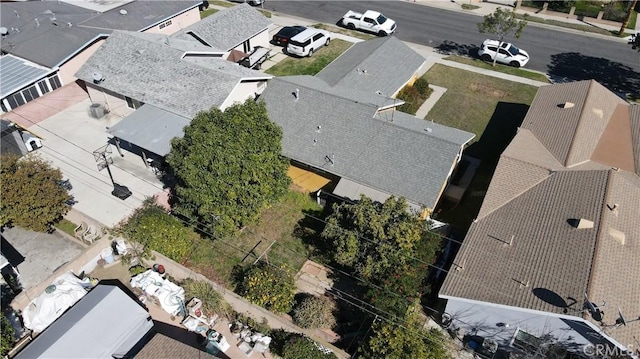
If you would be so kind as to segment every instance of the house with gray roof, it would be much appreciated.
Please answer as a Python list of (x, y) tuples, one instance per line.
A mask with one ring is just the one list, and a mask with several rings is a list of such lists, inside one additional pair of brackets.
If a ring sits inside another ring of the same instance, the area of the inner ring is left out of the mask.
[(251, 53), (253, 49), (257, 46), (268, 48), (270, 39), (268, 28), (271, 23), (271, 21), (258, 11), (245, 3), (221, 10), (186, 28), (176, 33), (174, 37), (178, 39), (191, 40), (195, 40), (204, 45), (225, 52), (225, 59), (228, 54), (235, 50), (246, 54)]
[[(49, 1), (0, 2), (0, 28), (2, 35), (0, 46), (3, 56), (1, 62), (0, 75), (3, 79), (2, 93), (0, 104), (2, 112), (6, 112), (71, 82), (76, 81), (75, 73), (89, 56), (97, 50), (113, 30), (124, 30), (167, 34), (171, 34), (200, 20), (198, 6), (202, 1), (110, 1), (114, 6), (92, 8), (83, 6), (90, 2), (71, 1), (67, 2)], [(4, 86), (4, 78), (11, 78), (10, 85)], [(8, 55), (13, 57), (4, 59)]]
[[(297, 171), (307, 171), (303, 179), (328, 173), (334, 179), (330, 189), (337, 195), (358, 201), (362, 194), (381, 202), (392, 196), (406, 198), (412, 211), (425, 214), (435, 207), (455, 167), (461, 158), (464, 147), (474, 138), (473, 134), (420, 119), (395, 109), (405, 101), (394, 98), (403, 87), (413, 82), (424, 70), (425, 59), (396, 38), (392, 36), (357, 43), (314, 76), (289, 76), (272, 79), (260, 99), (266, 102), (269, 118), (283, 128), (283, 155), (291, 159)], [(304, 189), (318, 190), (299, 183)], [(320, 185), (328, 181), (314, 181)]]
[(630, 105), (594, 80), (545, 86), (540, 88), (518, 132), (501, 157), (477, 218), (471, 226), (439, 293), (440, 297), (447, 300), (446, 317), (451, 326), (493, 340), (507, 351), (544, 353), (555, 347), (581, 354), (595, 353), (595, 357), (604, 357), (604, 351), (638, 356), (637, 336), (640, 331), (640, 184), (640, 105)]
[(117, 138), (139, 147), (149, 155), (164, 156), (169, 153), (171, 138), (183, 136), (182, 130), (198, 112), (209, 110), (214, 107), (223, 110), (235, 103), (254, 98), (265, 88), (267, 80), (273, 77), (220, 58), (218, 50), (205, 46), (194, 40), (182, 39), (156, 34), (121, 31), (115, 31), (104, 44), (89, 58), (75, 76), (85, 81), (92, 102), (113, 116), (124, 117), (114, 126), (110, 127), (108, 131)]
[(461, 157), (464, 146), (475, 136), (471, 133), (428, 122), (393, 109), (380, 109), (387, 99), (381, 96), (369, 97), (369, 101), (358, 101), (365, 95), (360, 95), (355, 99), (351, 97), (352, 93), (334, 91), (330, 86), (313, 86), (319, 79), (308, 76), (274, 77), (260, 98), (266, 103), (269, 117), (283, 129), (282, 147), (284, 156), (290, 158), (297, 165), (332, 174), (340, 178), (333, 193), (357, 200), (363, 194), (381, 202), (390, 196), (405, 197), (415, 210), (434, 208), (455, 166)]
[(356, 43), (348, 50), (319, 72), (316, 77), (322, 80), (332, 87), (374, 93), (393, 98), (405, 85), (414, 81), (423, 71), (426, 59), (411, 49), (403, 42), (394, 36), (389, 36)]

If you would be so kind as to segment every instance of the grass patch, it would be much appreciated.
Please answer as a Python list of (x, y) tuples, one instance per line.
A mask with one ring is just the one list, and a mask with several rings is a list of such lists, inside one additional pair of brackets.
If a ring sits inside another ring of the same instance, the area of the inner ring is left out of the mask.
[(276, 265), (287, 263), (295, 273), (299, 270), (309, 254), (305, 245), (297, 233), (298, 224), (304, 217), (303, 211), (319, 211), (319, 206), (305, 193), (289, 191), (279, 203), (262, 212), (260, 222), (247, 227), (237, 237), (214, 241), (204, 238), (196, 241), (194, 250), (188, 263), (189, 267), (213, 280), (223, 284), (232, 289), (234, 268), (238, 264), (251, 264), (264, 252), (269, 249), (267, 253), (261, 257)]
[(226, 1), (218, 0), (213, 0), (208, 2), (210, 3), (208, 4), (224, 7), (232, 7), (236, 5)]
[(638, 12), (634, 10), (631, 10), (631, 14), (629, 22), (626, 28), (632, 30), (636, 28), (636, 24), (638, 15)]
[(272, 13), (268, 11), (264, 10), (257, 10), (262, 13), (265, 17), (270, 18), (272, 17)]
[(302, 58), (292, 57), (286, 58), (264, 72), (276, 76), (303, 75), (315, 75), (340, 55), (353, 45), (353, 43), (339, 39), (335, 39), (330, 42), (329, 46), (324, 46), (316, 52), (310, 57)]
[(57, 223), (55, 225), (56, 228), (72, 236), (76, 235), (75, 234), (74, 231), (77, 226), (76, 224), (68, 220), (63, 218)]
[(323, 24), (316, 24), (311, 27), (320, 29), (349, 36), (365, 40), (369, 40), (378, 36), (372, 34), (344, 28), (340, 27), (327, 25)]
[(462, 9), (467, 10), (474, 10), (480, 8), (479, 6), (470, 4), (463, 4), (461, 5)]
[(521, 77), (543, 82), (550, 83), (549, 79), (543, 74), (542, 74), (524, 69), (516, 68), (504, 65), (498, 64), (494, 68), (491, 63), (486, 62), (479, 59), (475, 59), (456, 55), (452, 55), (444, 59), (447, 60), (456, 62), (481, 68), (486, 69)]
[(530, 22), (542, 23), (544, 24), (567, 28), (568, 28), (585, 32), (589, 32), (601, 34), (606, 35), (612, 35), (610, 31), (608, 30), (584, 24), (579, 24), (569, 23), (561, 21), (550, 19), (546, 19), (529, 15), (515, 14), (516, 18)]
[(437, 219), (447, 222), (460, 231), (466, 232), (472, 220), (476, 217), (485, 195), (499, 157), (515, 134), (523, 119), (537, 91), (537, 87), (509, 81), (442, 65), (436, 64), (423, 76), (429, 83), (447, 88), (446, 92), (428, 114), (428, 120), (474, 133), (476, 137), (473, 144), (465, 151), (468, 155), (478, 158), (482, 161), (475, 176), (462, 201), (456, 205), (440, 204)]
[(200, 16), (202, 20), (203, 19), (219, 11), (220, 10), (216, 9), (210, 7), (210, 8), (200, 12)]
[(428, 119), (445, 125), (474, 133), (476, 137), (475, 142), (480, 139), (499, 102), (511, 103), (530, 104), (537, 91), (537, 87), (509, 81), (502, 79), (454, 68), (439, 64), (435, 64), (423, 77), (431, 84), (447, 88), (447, 92), (440, 99), (429, 113)]

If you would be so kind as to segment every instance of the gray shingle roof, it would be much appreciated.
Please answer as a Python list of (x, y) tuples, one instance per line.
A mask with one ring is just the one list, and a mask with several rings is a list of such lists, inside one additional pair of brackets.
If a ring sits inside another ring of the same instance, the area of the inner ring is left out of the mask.
[(636, 174), (640, 175), (640, 105), (636, 104), (630, 106), (631, 131), (633, 143), (633, 148), (634, 156), (635, 160)]
[[(410, 201), (421, 204), (429, 208), (434, 207), (452, 165), (464, 141), (451, 142), (454, 137), (470, 140), (474, 135), (451, 128), (451, 132), (460, 131), (459, 136), (437, 132), (418, 131), (376, 117), (377, 106), (346, 99), (289, 81), (287, 77), (273, 78), (260, 98), (265, 101), (270, 119), (283, 128), (283, 155), (297, 161), (389, 194), (405, 197)], [(292, 94), (299, 89), (298, 101)]]
[(390, 36), (356, 43), (347, 51), (318, 73), (316, 76), (331, 86), (368, 92), (374, 92), (379, 91), (390, 97), (395, 95), (417, 71), (425, 63), (425, 59), (394, 36)]
[(189, 32), (194, 34), (208, 45), (212, 47), (229, 51), (243, 42), (261, 32), (266, 30), (271, 23), (264, 15), (247, 4), (242, 4), (222, 10), (211, 15), (173, 35), (174, 37), (182, 39), (193, 39)]
[[(562, 297), (582, 298), (585, 292), (593, 302), (607, 301), (612, 308), (619, 306), (626, 312), (640, 313), (640, 303), (637, 296), (640, 291), (640, 235), (640, 179), (637, 168), (639, 135), (637, 106), (622, 103), (612, 94), (600, 94), (600, 84), (585, 81), (577, 83), (556, 85), (541, 88), (525, 119), (525, 123), (501, 157), (484, 200), (477, 222), (473, 223), (454, 262), (464, 269), (450, 271), (440, 292), (441, 296), (449, 296), (559, 313), (564, 310), (545, 302), (533, 294), (532, 289), (543, 288), (552, 291)], [(571, 157), (571, 153), (583, 155), (589, 151), (598, 153), (598, 160), (588, 160), (569, 167), (562, 160)], [(620, 327), (609, 333), (621, 343), (632, 343), (633, 327)], [(636, 170), (612, 170), (612, 163), (634, 155)], [(580, 217), (594, 222), (593, 229), (576, 229), (566, 221)], [(568, 100), (574, 103), (574, 108), (559, 108), (557, 104)], [(582, 127), (591, 123), (594, 134), (587, 134)], [(515, 281), (529, 282), (529, 287), (523, 287)], [(563, 146), (562, 135), (570, 146)], [(513, 237), (513, 245), (504, 244)]]
[[(155, 0), (151, 1), (137, 0), (118, 7), (82, 22), (81, 26), (105, 29), (136, 31), (142, 31), (165, 21), (175, 16), (198, 6), (202, 1), (187, 0), (173, 1), (167, 1)], [(126, 16), (120, 13), (121, 10), (126, 10)]]
[(0, 56), (0, 72), (2, 80), (0, 83), (0, 98), (3, 98), (41, 79), (54, 71), (54, 70), (40, 66), (28, 61), (9, 55)]
[[(71, 56), (98, 39), (108, 36), (112, 30), (124, 29), (138, 31), (148, 28), (175, 14), (197, 6), (198, 2), (194, 1), (139, 1), (130, 2), (122, 7), (128, 11), (127, 15), (122, 16), (117, 8), (101, 14), (94, 11), (70, 4), (56, 1), (40, 1), (6, 2), (0, 3), (1, 24), (11, 31), (0, 44), (3, 51), (45, 66), (53, 68), (62, 64)], [(55, 15), (57, 26), (50, 20)]]
[[(92, 42), (102, 34), (107, 35), (110, 31), (82, 27), (77, 24), (96, 15), (93, 11), (57, 1), (27, 1), (23, 2), (0, 2), (0, 16), (2, 26), (9, 29), (9, 35), (3, 38), (1, 44), (2, 51), (12, 54), (50, 68), (54, 68), (60, 65), (65, 59)], [(58, 26), (53, 25), (53, 13), (57, 21)], [(73, 24), (70, 28), (67, 23)]]
[[(133, 358), (136, 359), (148, 359), (171, 358), (214, 359), (217, 357), (203, 351), (165, 335), (164, 334), (156, 333), (152, 338)], [(188, 333), (189, 334), (198, 335), (194, 333)]]
[(184, 135), (183, 128), (190, 124), (190, 119), (158, 108), (149, 104), (145, 104), (115, 125), (108, 129), (109, 133), (115, 136), (161, 156), (165, 156), (171, 151), (171, 140), (176, 137), (180, 138)]
[(114, 92), (160, 108), (191, 119), (199, 111), (208, 110), (212, 107), (220, 107), (241, 80), (247, 78), (259, 78), (264, 79), (265, 75), (257, 71), (250, 70), (221, 59), (211, 59), (220, 67), (204, 66), (181, 59), (184, 52), (169, 45), (144, 39), (148, 34), (119, 31), (115, 31), (109, 38), (87, 61), (75, 76), (85, 81), (92, 82), (92, 74), (96, 72), (101, 74), (104, 79), (99, 86)]

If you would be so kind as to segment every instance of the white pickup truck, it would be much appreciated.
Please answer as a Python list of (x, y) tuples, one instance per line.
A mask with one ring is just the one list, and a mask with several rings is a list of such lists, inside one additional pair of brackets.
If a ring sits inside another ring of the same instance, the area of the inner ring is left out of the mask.
[(382, 14), (376, 11), (368, 10), (364, 13), (360, 13), (349, 10), (342, 18), (342, 25), (350, 29), (358, 29), (378, 34), (380, 36), (387, 36), (392, 34), (396, 29), (396, 23)]

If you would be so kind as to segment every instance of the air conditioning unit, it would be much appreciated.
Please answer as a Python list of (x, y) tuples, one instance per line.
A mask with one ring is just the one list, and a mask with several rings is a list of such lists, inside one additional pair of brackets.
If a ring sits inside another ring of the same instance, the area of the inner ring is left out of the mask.
[(98, 103), (92, 103), (89, 108), (89, 112), (91, 116), (97, 119), (104, 117), (107, 112), (105, 108), (102, 104)]

